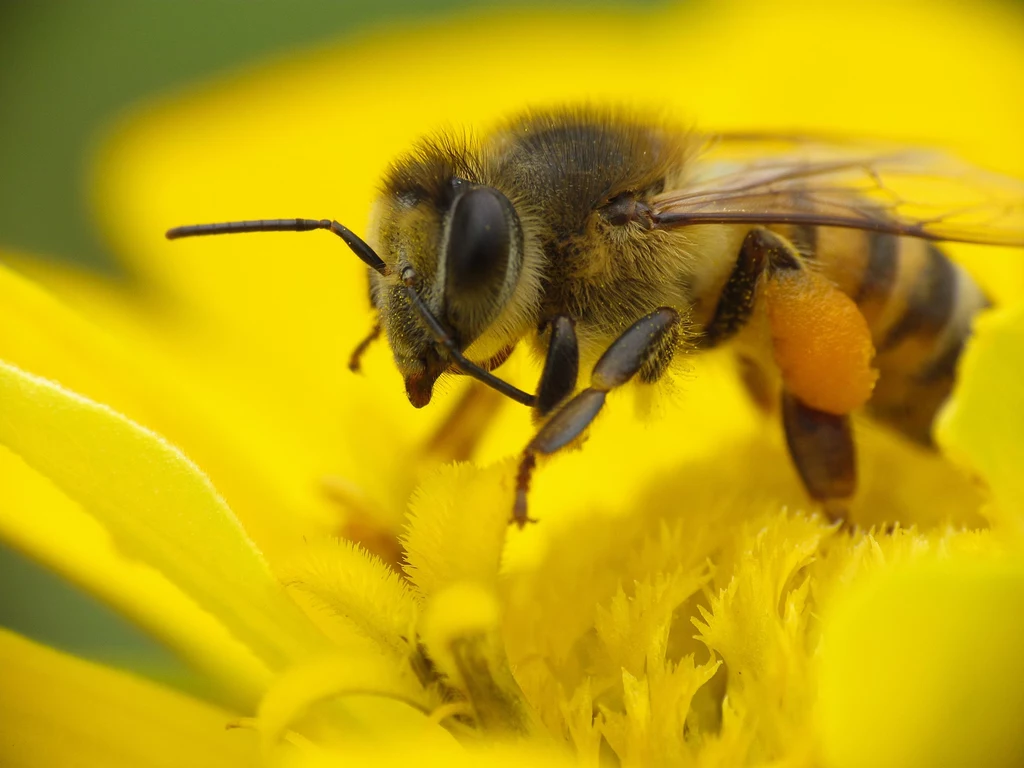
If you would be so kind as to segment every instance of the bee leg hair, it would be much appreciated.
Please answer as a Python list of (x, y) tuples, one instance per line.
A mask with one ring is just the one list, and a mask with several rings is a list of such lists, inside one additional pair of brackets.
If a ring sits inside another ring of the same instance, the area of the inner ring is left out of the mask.
[(592, 371), (589, 387), (581, 391), (555, 412), (552, 418), (543, 425), (524, 450), (516, 480), (516, 494), (511, 521), (522, 527), (530, 520), (527, 511), (527, 496), (537, 454), (546, 455), (554, 453), (572, 442), (589, 426), (601, 409), (609, 391), (626, 383), (651, 359), (662, 354), (664, 344), (673, 342), (677, 335), (673, 331), (680, 319), (678, 313), (670, 308), (661, 308), (635, 322), (613, 342), (597, 362)]

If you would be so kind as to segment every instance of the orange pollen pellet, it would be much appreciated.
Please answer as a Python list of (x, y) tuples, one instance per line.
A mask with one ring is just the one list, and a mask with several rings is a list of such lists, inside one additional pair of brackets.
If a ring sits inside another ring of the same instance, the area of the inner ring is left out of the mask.
[(824, 277), (808, 270), (778, 272), (767, 282), (766, 297), (775, 359), (780, 368), (786, 389), (807, 405), (818, 410), (837, 415), (847, 414), (861, 406), (870, 399), (878, 374), (871, 364), (875, 351), (866, 321), (854, 302)]

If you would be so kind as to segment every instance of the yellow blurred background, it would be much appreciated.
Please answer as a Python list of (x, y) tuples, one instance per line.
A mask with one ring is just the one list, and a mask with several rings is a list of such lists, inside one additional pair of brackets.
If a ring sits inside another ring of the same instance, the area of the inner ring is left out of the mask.
[[(355, 3), (321, 1), (153, 3), (118, 0), (73, 4), (54, 1), (0, 7), (0, 249), (162, 283), (171, 295), (224, 285), (230, 275), (244, 291), (246, 263), (266, 270), (281, 241), (256, 247), (249, 241), (172, 252), (159, 235), (168, 226), (210, 220), (288, 216), (335, 217), (362, 232), (377, 178), (391, 157), (422, 132), (449, 125), (480, 128), (525, 105), (587, 100), (622, 102), (660, 109), (709, 129), (790, 129), (873, 136), (945, 146), (978, 163), (1024, 177), (1024, 4), (992, 0), (969, 5), (950, 0), (822, 4), (805, 0), (690, 0), (682, 3), (622, 2), (469, 3), (450, 0)], [(0, 623), (48, 643), (117, 663), (164, 664), (143, 639), (100, 608), (8, 551), (0, 555)], [(337, 248), (323, 239), (290, 251), (270, 267), (284, 283), (307, 284), (312, 307), (360, 296), (363, 286), (351, 285), (338, 295), (336, 279), (321, 279), (314, 266), (338, 257)], [(991, 286), (1021, 280), (1020, 254), (992, 252)], [(313, 336), (295, 342), (295, 357), (311, 354), (322, 340)], [(366, 329), (339, 330), (341, 348)], [(269, 310), (265, 334), (285, 333)], [(188, 281), (192, 267), (218, 279)]]

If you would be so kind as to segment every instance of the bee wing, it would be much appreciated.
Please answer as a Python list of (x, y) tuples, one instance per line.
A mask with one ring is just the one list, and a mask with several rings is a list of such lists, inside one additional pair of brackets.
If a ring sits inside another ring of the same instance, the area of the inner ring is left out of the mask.
[(733, 134), (713, 143), (698, 166), (698, 172), (685, 187), (661, 193), (650, 202), (654, 228), (669, 229), (703, 223), (792, 224), (854, 228), (933, 240), (1024, 247), (1024, 181), (980, 169), (941, 153), (900, 149), (854, 141), (817, 141), (797, 136), (762, 136)]

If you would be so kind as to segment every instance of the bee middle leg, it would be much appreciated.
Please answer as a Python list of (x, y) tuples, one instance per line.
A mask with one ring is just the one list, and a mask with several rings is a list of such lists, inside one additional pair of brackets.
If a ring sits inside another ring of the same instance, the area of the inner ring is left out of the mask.
[(538, 417), (545, 417), (550, 413), (572, 393), (576, 386), (578, 375), (579, 355), (574, 323), (567, 315), (557, 315), (550, 322), (551, 333), (546, 357), (537, 392), (535, 412)]
[(741, 353), (736, 355), (735, 360), (741, 383), (750, 399), (762, 414), (774, 414), (777, 409), (777, 382), (761, 363), (747, 355)]
[[(516, 494), (511, 521), (522, 527), (528, 522), (527, 497), (537, 455), (550, 455), (570, 444), (590, 425), (603, 406), (608, 392), (625, 384), (639, 372), (665, 357), (666, 347), (675, 342), (675, 331), (680, 319), (678, 313), (670, 308), (661, 308), (635, 322), (613, 342), (597, 362), (592, 371), (589, 386), (568, 400), (540, 429), (524, 450), (516, 477)], [(540, 389), (545, 390), (545, 378), (559, 378), (549, 374), (546, 366)], [(553, 328), (548, 360), (551, 361), (556, 329)], [(574, 334), (571, 344), (575, 347)]]

